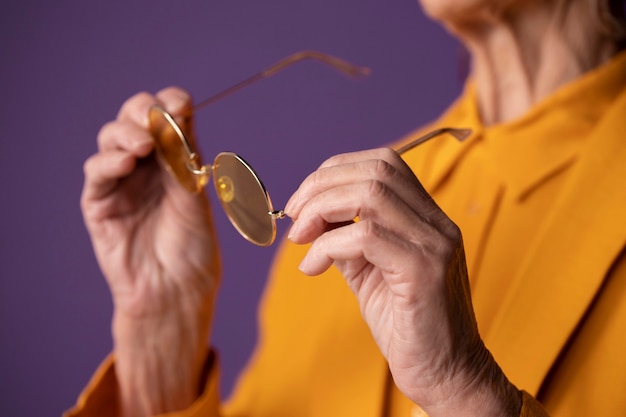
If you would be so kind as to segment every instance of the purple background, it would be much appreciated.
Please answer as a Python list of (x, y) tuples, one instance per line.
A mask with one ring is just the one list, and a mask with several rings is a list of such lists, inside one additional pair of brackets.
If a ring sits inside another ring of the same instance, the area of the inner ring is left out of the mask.
[[(207, 158), (227, 149), (239, 152), (254, 166), (263, 179), (276, 206), (282, 206), (302, 179), (327, 157), (335, 153), (384, 145), (437, 115), (458, 93), (462, 85), (460, 73), (461, 49), (441, 28), (425, 19), (415, 0), (321, 0), (304, 2), (291, 0), (184, 0), (28, 1), (3, 1), (0, 10), (0, 416), (56, 416), (71, 405), (99, 362), (111, 350), (110, 321), (112, 308), (108, 290), (95, 261), (79, 209), (83, 161), (96, 150), (96, 136), (100, 126), (114, 117), (122, 101), (140, 90), (154, 91), (172, 84), (183, 86), (201, 99), (260, 70), (299, 49), (317, 49), (372, 68), (373, 76), (354, 83), (315, 63), (304, 63), (199, 112), (197, 123), (201, 149)], [(223, 393), (228, 394), (255, 341), (255, 308), (274, 249), (254, 247), (239, 236), (214, 204), (223, 253), (225, 274), (218, 305), (213, 343), (220, 349), (224, 374)], [(288, 227), (279, 223), (281, 234)]]

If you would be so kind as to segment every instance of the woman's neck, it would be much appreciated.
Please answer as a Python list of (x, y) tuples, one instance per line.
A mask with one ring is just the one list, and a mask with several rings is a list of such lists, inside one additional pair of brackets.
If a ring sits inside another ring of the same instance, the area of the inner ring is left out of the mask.
[(589, 17), (589, 10), (585, 10), (588, 2), (580, 1), (565, 2), (557, 1), (539, 1), (530, 6), (504, 14), (483, 14), (479, 17), (447, 25), (464, 43), (472, 55), (472, 76), (477, 86), (479, 106), (483, 123), (489, 125), (506, 122), (521, 116), (536, 103), (563, 85), (608, 60), (617, 50), (615, 44), (602, 35)]

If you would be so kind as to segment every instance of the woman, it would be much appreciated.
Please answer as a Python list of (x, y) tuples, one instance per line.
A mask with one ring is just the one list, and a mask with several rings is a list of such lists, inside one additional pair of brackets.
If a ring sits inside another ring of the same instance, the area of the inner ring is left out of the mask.
[[(154, 147), (145, 121), (148, 108), (157, 101), (179, 115), (190, 103), (185, 91), (167, 89), (153, 97), (142, 93), (125, 102), (117, 119), (99, 132), (99, 153), (87, 161), (82, 206), (98, 259), (111, 288), (115, 305), (113, 324), (115, 356), (102, 366), (70, 415), (105, 415), (144, 416), (170, 412), (177, 416), (213, 415), (238, 416), (348, 415), (517, 416), (623, 415), (625, 411), (626, 362), (620, 350), (626, 318), (625, 193), (626, 61), (622, 2), (608, 0), (500, 1), (421, 1), (426, 12), (460, 38), (472, 55), (472, 74), (463, 95), (432, 127), (472, 127), (473, 135), (462, 143), (442, 138), (401, 156), (387, 148), (334, 156), (303, 182), (284, 209), (295, 222), (272, 270), (272, 277), (262, 306), (262, 339), (230, 402), (220, 409), (217, 390), (217, 362), (205, 347), (220, 270), (208, 204), (202, 196), (189, 195), (149, 157)], [(321, 280), (296, 279), (298, 274), (327, 276)]]

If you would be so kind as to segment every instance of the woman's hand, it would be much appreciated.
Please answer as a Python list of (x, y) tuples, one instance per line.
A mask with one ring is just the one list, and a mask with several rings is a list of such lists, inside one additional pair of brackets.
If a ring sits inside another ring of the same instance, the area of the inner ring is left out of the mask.
[(220, 272), (219, 259), (209, 205), (204, 194), (191, 194), (180, 186), (160, 165), (154, 153), (153, 140), (148, 130), (148, 108), (159, 101), (175, 116), (190, 106), (189, 96), (182, 90), (171, 88), (160, 92), (154, 97), (146, 93), (137, 94), (124, 103), (116, 120), (105, 125), (98, 135), (98, 152), (85, 162), (85, 182), (81, 200), (81, 207), (99, 264), (109, 284), (115, 307), (113, 326), (117, 372), (122, 394), (122, 413), (136, 416), (167, 411), (187, 406), (197, 395), (201, 370), (204, 360), (214, 297)]
[(307, 178), (287, 204), (285, 211), (294, 221), (289, 238), (296, 243), (313, 243), (299, 268), (308, 275), (320, 274), (333, 264), (337, 266), (358, 299), (362, 313), (380, 349), (387, 360), (396, 384), (404, 394), (422, 407), (430, 416), (447, 415), (518, 415), (520, 404), (520, 394), (506, 379), (480, 339), (472, 307), (460, 230), (438, 207), (396, 152), (390, 149), (377, 149), (332, 157)]

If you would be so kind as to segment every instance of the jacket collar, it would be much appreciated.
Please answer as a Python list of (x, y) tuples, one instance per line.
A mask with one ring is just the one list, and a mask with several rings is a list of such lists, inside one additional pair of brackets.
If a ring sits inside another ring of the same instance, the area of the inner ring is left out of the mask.
[[(576, 165), (564, 192), (550, 215), (551, 219), (540, 233), (540, 239), (526, 259), (503, 302), (504, 307), (488, 336), (490, 349), (504, 370), (523, 388), (532, 393), (536, 393), (547, 373), (599, 290), (609, 271), (626, 244), (626, 184), (626, 92), (623, 92), (591, 136)], [(528, 363), (534, 364), (529, 371)]]
[[(529, 155), (533, 160), (532, 166), (539, 167), (533, 172), (516, 171), (524, 174), (516, 177), (508, 178), (507, 182), (512, 192), (522, 199), (536, 187), (557, 172), (573, 163), (577, 158), (576, 152), (564, 153), (560, 144), (572, 137), (580, 137), (594, 129), (597, 122), (616, 99), (626, 84), (626, 50), (607, 64), (587, 73), (579, 79), (562, 87), (557, 91), (537, 104), (528, 112), (518, 119), (505, 123), (487, 127), (483, 126), (477, 101), (476, 87), (472, 80), (468, 81), (461, 96), (440, 119), (426, 128), (419, 129), (399, 144), (408, 142), (427, 131), (443, 127), (472, 128), (472, 133), (464, 142), (464, 146), (459, 146), (457, 140), (449, 136), (441, 137), (422, 146), (438, 148), (436, 152), (424, 152), (429, 155), (435, 155), (435, 160), (425, 162), (430, 166), (419, 169), (426, 175), (420, 178), (429, 185), (429, 192), (434, 193), (445, 180), (472, 146), (482, 141), (491, 141), (490, 147), (498, 149), (498, 140), (508, 142), (505, 146), (509, 155), (503, 154), (501, 164), (528, 164), (527, 160), (520, 158), (518, 154), (510, 155), (511, 143), (520, 142), (521, 153), (526, 149), (542, 149), (541, 153)], [(528, 136), (525, 132), (527, 125), (535, 132), (542, 132), (541, 136)]]
[[(469, 81), (459, 101), (429, 129), (447, 126), (456, 127), (472, 127), (473, 133), (461, 147), (454, 138), (443, 137), (422, 146), (434, 148), (423, 153), (436, 159), (419, 161), (418, 174), (431, 193), (435, 193), (471, 147), (492, 136), (514, 135), (528, 123), (537, 123), (544, 113), (556, 113), (579, 137), (583, 128), (589, 132), (576, 153), (558, 156), (540, 155), (539, 170), (511, 180), (512, 190), (521, 199), (557, 171), (573, 163), (568, 183), (550, 214), (550, 218), (520, 270), (515, 275), (509, 291), (504, 295), (502, 312), (487, 334), (483, 335), (496, 359), (512, 380), (522, 388), (532, 393), (537, 392), (550, 368), (600, 289), (612, 265), (620, 255), (626, 243), (626, 93), (626, 50), (611, 62), (558, 91), (518, 120), (506, 125), (483, 128), (475, 99), (475, 86)], [(568, 100), (579, 104), (574, 109)]]

